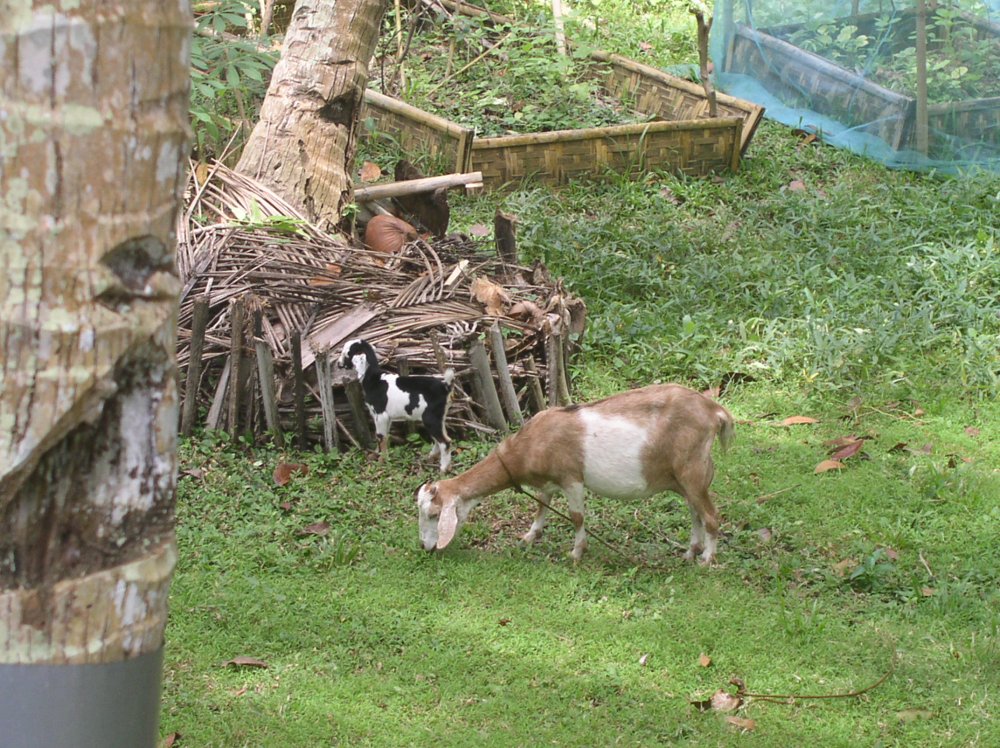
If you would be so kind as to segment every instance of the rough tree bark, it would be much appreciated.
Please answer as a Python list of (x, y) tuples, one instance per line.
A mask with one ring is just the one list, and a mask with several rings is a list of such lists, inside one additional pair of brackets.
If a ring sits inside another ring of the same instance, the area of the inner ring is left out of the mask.
[(351, 201), (352, 181), (348, 170), (353, 159), (370, 58), (374, 50), (387, 0), (299, 0), (285, 38), (281, 59), (275, 68), (259, 119), (243, 151), (236, 170), (261, 180), (323, 227), (331, 228), (339, 222), (342, 209)]
[[(176, 554), (173, 533), (176, 408), (175, 331), (179, 284), (175, 267), (175, 223), (189, 143), (188, 104), (191, 9), (187, 0), (15, 0), (2, 3), (0, 18), (0, 302), (0, 600), (0, 683), (15, 668), (24, 683), (36, 666), (89, 664), (119, 663), (160, 651), (163, 643), (168, 588)], [(18, 746), (19, 733), (7, 714), (0, 743)], [(74, 744), (90, 745), (81, 729)]]

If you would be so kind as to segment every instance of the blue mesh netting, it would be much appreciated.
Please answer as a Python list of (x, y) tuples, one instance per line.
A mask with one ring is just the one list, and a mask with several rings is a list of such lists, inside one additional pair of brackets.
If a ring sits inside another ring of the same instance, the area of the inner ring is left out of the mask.
[(1000, 0), (926, 0), (926, 126), (922, 126), (917, 99), (919, 3), (910, 0), (716, 0), (711, 43), (715, 83), (721, 91), (765, 105), (769, 118), (819, 134), (825, 142), (856, 151), (894, 167), (951, 172), (982, 168), (1000, 171)]

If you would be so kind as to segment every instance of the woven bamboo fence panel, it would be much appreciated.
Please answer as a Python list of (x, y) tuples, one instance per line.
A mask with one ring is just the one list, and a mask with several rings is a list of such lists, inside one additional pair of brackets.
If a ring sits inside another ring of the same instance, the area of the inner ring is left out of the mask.
[(949, 153), (948, 133), (960, 133), (964, 140), (981, 142), (1000, 152), (1000, 97), (994, 97), (953, 103), (933, 104), (928, 107), (929, 141), (929, 152), (932, 157), (940, 152)]
[(772, 93), (791, 106), (803, 106), (834, 117), (848, 125), (857, 126), (868, 124), (866, 131), (878, 136), (897, 150), (909, 141), (915, 113), (915, 102), (912, 98), (890, 91), (800, 48), (762, 32), (738, 24), (726, 72), (749, 75), (757, 78)]
[(602, 82), (611, 94), (631, 102), (638, 113), (666, 120), (636, 124), (480, 139), (473, 137), (472, 131), (442, 118), (373, 91), (365, 92), (365, 116), (376, 120), (376, 130), (396, 136), (406, 153), (439, 155), (459, 172), (482, 171), (484, 185), (490, 189), (531, 177), (545, 183), (558, 184), (579, 177), (598, 177), (610, 170), (624, 174), (642, 168), (701, 176), (738, 168), (740, 157), (749, 143), (763, 115), (763, 107), (718, 93), (719, 118), (709, 120), (705, 91), (697, 85), (619, 56), (596, 51), (591, 57), (608, 71)]
[[(669, 121), (695, 120), (709, 117), (709, 103), (703, 88), (696, 84), (627, 58), (599, 51), (592, 54), (592, 60), (607, 63), (607, 73), (602, 83), (607, 90), (621, 100), (633, 101), (637, 111)], [(717, 92), (717, 107), (719, 116), (739, 117), (743, 120), (741, 138), (741, 152), (745, 152), (763, 116), (764, 110), (762, 106), (721, 93)]]
[(484, 184), (500, 185), (530, 178), (545, 183), (560, 184), (581, 176), (596, 177), (606, 172), (626, 173), (655, 168), (696, 177), (738, 167), (740, 152), (740, 141), (743, 119), (736, 117), (675, 122), (653, 122), (602, 128), (563, 131), (474, 140), (472, 152), (472, 169), (483, 173)]
[(474, 132), (451, 121), (370, 89), (366, 89), (361, 120), (370, 117), (376, 122), (378, 132), (390, 135), (396, 139), (405, 153), (428, 155), (432, 161), (439, 161), (447, 168), (459, 173), (469, 171), (469, 154), (473, 140)]

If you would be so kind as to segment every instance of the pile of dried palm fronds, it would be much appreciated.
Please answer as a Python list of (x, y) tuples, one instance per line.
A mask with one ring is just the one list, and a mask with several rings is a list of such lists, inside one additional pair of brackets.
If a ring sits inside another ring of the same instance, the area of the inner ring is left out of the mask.
[[(367, 431), (367, 415), (351, 407), (349, 375), (334, 373), (333, 362), (347, 339), (363, 336), (375, 344), (386, 367), (417, 373), (436, 373), (446, 366), (455, 368), (459, 389), (452, 408), (451, 426), (502, 428), (486, 411), (487, 388), (505, 385), (498, 366), (510, 371), (514, 387), (505, 394), (516, 396), (519, 411), (531, 412), (568, 396), (563, 360), (571, 335), (583, 332), (583, 303), (568, 296), (540, 264), (532, 268), (507, 264), (498, 257), (491, 244), (454, 235), (432, 244), (418, 239), (393, 256), (375, 252), (315, 228), (283, 200), (250, 178), (218, 165), (193, 165), (184, 214), (178, 222), (178, 262), (183, 285), (179, 321), (179, 364), (187, 382), (183, 426), (188, 431), (196, 424), (242, 432), (296, 431), (301, 445), (323, 433), (330, 447), (341, 439), (357, 443)], [(488, 332), (494, 371), (473, 370), (469, 353)], [(507, 422), (520, 421), (506, 398)]]

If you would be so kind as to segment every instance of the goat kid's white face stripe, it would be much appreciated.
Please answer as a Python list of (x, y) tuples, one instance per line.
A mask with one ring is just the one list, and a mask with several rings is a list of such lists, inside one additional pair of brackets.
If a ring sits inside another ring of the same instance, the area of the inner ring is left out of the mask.
[(363, 377), (367, 369), (367, 357), (363, 354), (357, 354), (351, 358), (352, 365), (356, 372), (359, 378)]
[(584, 428), (583, 446), (584, 483), (593, 493), (613, 498), (639, 498), (649, 494), (649, 488), (644, 477), (641, 455), (647, 440), (646, 430), (625, 418), (604, 416), (585, 408), (578, 411)]

